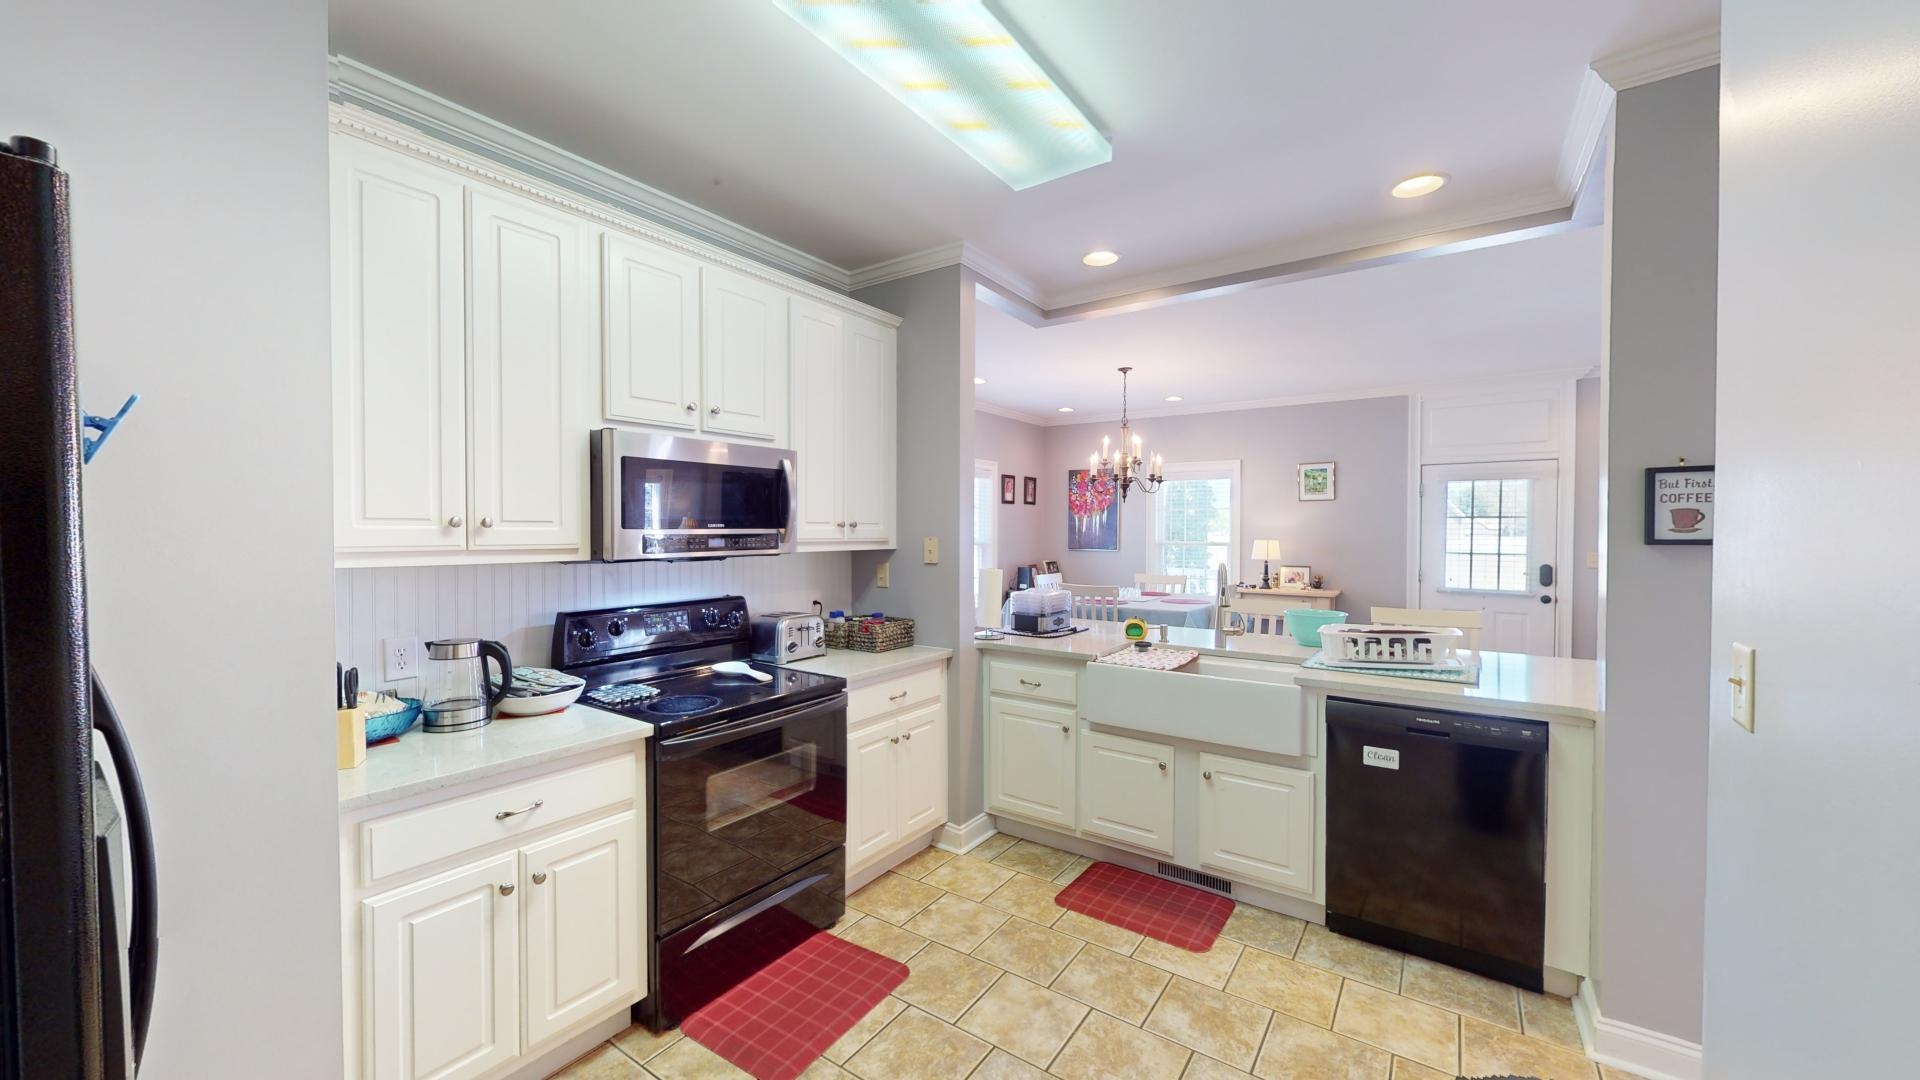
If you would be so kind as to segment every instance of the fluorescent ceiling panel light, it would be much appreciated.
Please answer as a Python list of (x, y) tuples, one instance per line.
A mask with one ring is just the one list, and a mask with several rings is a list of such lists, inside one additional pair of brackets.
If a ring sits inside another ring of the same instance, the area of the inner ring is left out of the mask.
[(1112, 160), (1111, 144), (982, 0), (864, 0), (772, 0), (779, 7), (1014, 189), (1023, 190)]

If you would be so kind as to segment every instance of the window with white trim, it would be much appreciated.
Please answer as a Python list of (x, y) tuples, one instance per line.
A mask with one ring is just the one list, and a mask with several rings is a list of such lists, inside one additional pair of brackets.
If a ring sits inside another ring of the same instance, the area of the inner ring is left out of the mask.
[(998, 466), (996, 462), (976, 459), (974, 468), (973, 491), (973, 574), (975, 607), (979, 605), (979, 570), (997, 566), (997, 512), (999, 492)]
[(1188, 592), (1211, 593), (1219, 566), (1226, 565), (1230, 579), (1237, 577), (1240, 487), (1240, 463), (1236, 461), (1166, 464), (1163, 469), (1164, 481), (1154, 497), (1153, 532), (1147, 569), (1148, 573), (1186, 575)]

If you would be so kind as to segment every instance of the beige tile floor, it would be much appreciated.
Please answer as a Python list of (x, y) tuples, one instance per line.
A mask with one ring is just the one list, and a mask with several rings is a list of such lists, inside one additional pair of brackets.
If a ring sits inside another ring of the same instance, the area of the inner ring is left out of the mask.
[[(1012, 1080), (1053, 1077), (1063, 1080), (1262, 1077), (1295, 1080), (1412, 1080), (1516, 1074), (1550, 1080), (1635, 1080), (1585, 1059), (1568, 1000), (1523, 991), (1448, 967), (1336, 935), (1291, 917), (1239, 905), (1215, 946), (1205, 955), (1187, 952), (1059, 908), (1052, 897), (1090, 864), (1084, 858), (1000, 833), (962, 857), (928, 848), (853, 896), (835, 934), (909, 964), (910, 977), (808, 1069), (805, 1080)], [(657, 1037), (636, 1026), (555, 1075), (568, 1080), (728, 1080), (748, 1075), (676, 1032)]]

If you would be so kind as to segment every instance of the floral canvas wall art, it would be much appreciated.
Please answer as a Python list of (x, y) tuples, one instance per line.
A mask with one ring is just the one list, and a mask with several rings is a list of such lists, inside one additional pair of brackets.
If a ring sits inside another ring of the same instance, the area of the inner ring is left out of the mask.
[(1089, 470), (1078, 469), (1069, 471), (1067, 506), (1068, 550), (1118, 551), (1119, 547), (1118, 517), (1119, 503), (1112, 480), (1091, 474)]

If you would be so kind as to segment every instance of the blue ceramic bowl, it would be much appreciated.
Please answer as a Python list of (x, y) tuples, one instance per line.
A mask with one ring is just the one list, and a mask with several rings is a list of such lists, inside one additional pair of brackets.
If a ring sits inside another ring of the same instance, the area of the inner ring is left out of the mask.
[(398, 711), (375, 717), (370, 717), (366, 724), (366, 742), (371, 745), (376, 742), (401, 735), (412, 729), (420, 720), (423, 704), (419, 699), (399, 698), (405, 707)]
[(1348, 613), (1341, 611), (1302, 609), (1291, 609), (1284, 612), (1284, 625), (1298, 643), (1304, 646), (1319, 648), (1322, 644), (1320, 630), (1324, 626), (1347, 622)]

